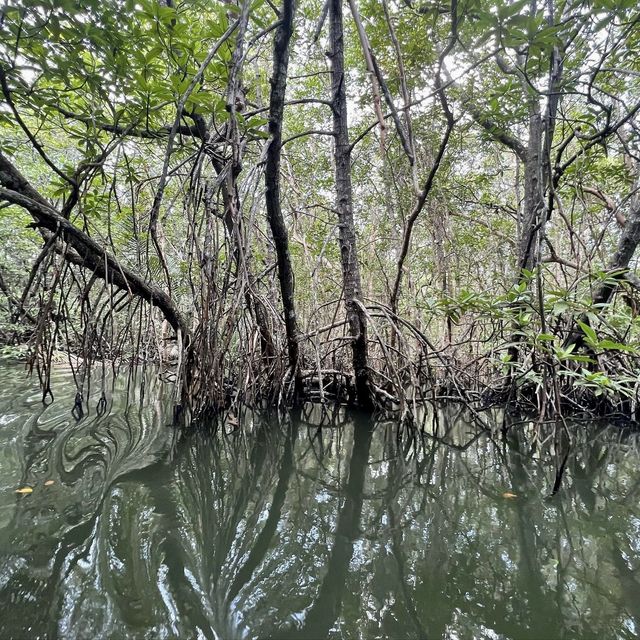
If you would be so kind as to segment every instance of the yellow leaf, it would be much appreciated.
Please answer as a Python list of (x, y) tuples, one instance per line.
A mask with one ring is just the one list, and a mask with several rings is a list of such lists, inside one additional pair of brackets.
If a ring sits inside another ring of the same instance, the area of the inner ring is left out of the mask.
[(19, 494), (24, 494), (22, 495), (30, 494), (33, 492), (33, 488), (29, 487), (24, 487), (17, 489), (15, 492)]
[(44, 486), (50, 486), (54, 484), (56, 482), (53, 480), (48, 480), (44, 482)]
[(502, 497), (506, 499), (514, 499), (518, 497), (517, 495), (511, 492), (504, 492), (503, 494), (502, 492)]

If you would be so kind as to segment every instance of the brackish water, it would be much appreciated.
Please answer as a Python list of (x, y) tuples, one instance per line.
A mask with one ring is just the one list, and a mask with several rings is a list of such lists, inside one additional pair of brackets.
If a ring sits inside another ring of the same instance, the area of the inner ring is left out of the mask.
[[(55, 402), (44, 408), (34, 380), (25, 380), (21, 367), (0, 366), (0, 639), (16, 638), (343, 638), (347, 639), (480, 638), (636, 638), (640, 632), (640, 459), (638, 437), (613, 426), (573, 425), (574, 440), (559, 493), (549, 498), (561, 452), (554, 450), (552, 439), (532, 450), (532, 428), (522, 424), (480, 439), (464, 413), (449, 406), (438, 412), (438, 436), (415, 437), (396, 425), (341, 413), (322, 415), (318, 407), (280, 421), (253, 413), (221, 426), (216, 434), (182, 437), (169, 426), (168, 388), (149, 377), (141, 394), (140, 379), (128, 386), (125, 379), (108, 392), (107, 412), (98, 417), (99, 384), (89, 404), (90, 412), (78, 421), (70, 413), (76, 391), (68, 371), (54, 375)], [(15, 493), (28, 486), (33, 493)]]

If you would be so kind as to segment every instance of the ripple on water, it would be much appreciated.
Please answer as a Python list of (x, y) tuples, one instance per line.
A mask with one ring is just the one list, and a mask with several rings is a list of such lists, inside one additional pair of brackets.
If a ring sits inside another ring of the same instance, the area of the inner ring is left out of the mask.
[[(11, 416), (0, 427), (0, 639), (15, 638), (262, 638), (288, 635), (312, 638), (431, 638), (617, 637), (637, 611), (640, 520), (637, 443), (632, 435), (615, 432), (594, 439), (586, 429), (576, 429), (561, 491), (550, 501), (545, 499), (556, 476), (553, 455), (547, 460), (540, 446), (534, 461), (524, 432), (512, 428), (507, 443), (485, 436), (460, 453), (471, 426), (458, 408), (439, 410), (440, 433), (453, 435), (446, 445), (386, 423), (340, 413), (341, 428), (319, 429), (312, 412), (280, 424), (256, 412), (234, 434), (217, 437), (193, 436), (175, 444), (176, 432), (167, 428), (168, 392), (148, 379), (145, 402), (140, 402), (140, 382), (105, 385), (111, 411), (100, 417), (94, 410), (104, 388), (95, 377), (86, 415), (78, 421), (71, 416), (76, 387), (69, 372), (55, 373), (56, 403), (43, 408), (36, 384), (0, 367), (0, 416)], [(16, 487), (33, 486), (30, 495), (15, 495)]]

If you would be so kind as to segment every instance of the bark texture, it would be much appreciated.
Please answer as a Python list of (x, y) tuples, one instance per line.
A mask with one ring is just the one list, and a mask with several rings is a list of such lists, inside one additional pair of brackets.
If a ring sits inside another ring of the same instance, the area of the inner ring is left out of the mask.
[(620, 236), (616, 250), (610, 260), (608, 266), (609, 271), (619, 274), (615, 281), (609, 279), (601, 284), (594, 292), (593, 299), (594, 304), (605, 304), (609, 302), (617, 287), (619, 281), (625, 279), (626, 273), (640, 243), (640, 193), (636, 193), (631, 204), (630, 211)]
[(542, 121), (536, 99), (530, 108), (529, 137), (527, 151), (524, 164), (524, 200), (520, 227), (522, 231), (518, 240), (518, 258), (516, 280), (520, 280), (523, 268), (532, 272), (539, 264), (539, 242), (545, 206), (542, 155)]
[(361, 279), (358, 261), (356, 235), (354, 220), (351, 175), (351, 149), (349, 141), (344, 65), (344, 40), (342, 0), (330, 0), (329, 12), (330, 22), (330, 54), (332, 65), (332, 93), (335, 173), (336, 183), (336, 209), (338, 218), (341, 261), (343, 276), (344, 299), (352, 343), (352, 360), (354, 371), (358, 404), (369, 409), (373, 404), (368, 363), (367, 324), (364, 310), (357, 304), (361, 296)]
[(294, 277), (289, 248), (288, 234), (281, 206), (280, 171), (282, 138), (282, 128), (289, 59), (289, 46), (292, 33), (295, 8), (295, 0), (284, 0), (281, 15), (281, 21), (274, 38), (273, 64), (273, 74), (271, 80), (269, 123), (270, 140), (267, 150), (265, 172), (265, 195), (267, 215), (276, 251), (277, 267), (284, 314), (289, 365), (291, 373), (295, 380), (296, 396), (300, 390), (302, 381), (300, 376), (299, 355), (299, 335), (294, 296)]

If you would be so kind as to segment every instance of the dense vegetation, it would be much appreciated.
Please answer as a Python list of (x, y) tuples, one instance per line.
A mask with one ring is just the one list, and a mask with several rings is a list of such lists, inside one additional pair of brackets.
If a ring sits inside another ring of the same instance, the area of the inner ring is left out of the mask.
[(409, 416), (425, 401), (454, 396), (471, 401), (525, 401), (544, 415), (575, 409), (635, 411), (638, 393), (638, 279), (634, 274), (640, 231), (640, 11), (635, 0), (351, 0), (272, 1), (268, 0), (5, 0), (0, 16), (1, 152), (0, 337), (9, 350), (23, 344), (48, 393), (51, 365), (61, 350), (77, 372), (78, 402), (82, 403), (91, 361), (114, 367), (154, 360), (174, 371), (181, 404), (195, 415), (235, 403), (282, 403), (311, 398), (392, 407)]

